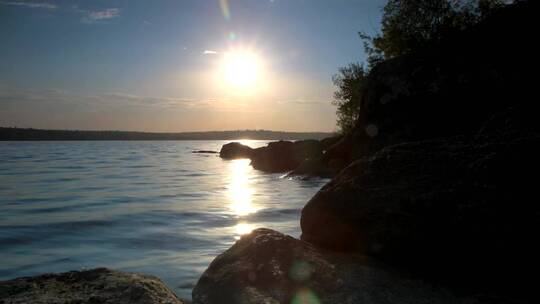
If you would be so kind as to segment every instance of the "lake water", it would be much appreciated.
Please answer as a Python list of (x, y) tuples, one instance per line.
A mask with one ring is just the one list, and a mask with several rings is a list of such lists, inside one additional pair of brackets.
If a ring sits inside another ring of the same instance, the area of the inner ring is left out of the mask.
[[(70, 142), (0, 142), (0, 280), (43, 273), (102, 267), (153, 274), (159, 277), (182, 298), (191, 299), (191, 290), (199, 277), (213, 259), (233, 244), (240, 235), (258, 227), (267, 227), (298, 237), (300, 233), (299, 223), (300, 211), (309, 198), (313, 196), (327, 180), (315, 179), (307, 181), (283, 178), (280, 174), (268, 174), (254, 170), (249, 165), (249, 160), (224, 161), (214, 154), (194, 154), (193, 150), (218, 150), (227, 141), (74, 141)], [(243, 141), (253, 147), (265, 145), (268, 141)]]

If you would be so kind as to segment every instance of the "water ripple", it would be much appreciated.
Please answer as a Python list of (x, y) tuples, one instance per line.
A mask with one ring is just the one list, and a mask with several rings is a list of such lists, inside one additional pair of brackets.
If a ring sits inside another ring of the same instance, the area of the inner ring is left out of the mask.
[[(215, 256), (230, 246), (240, 234), (257, 227), (268, 227), (298, 236), (300, 210), (305, 203), (326, 181), (316, 179), (308, 181), (281, 179), (279, 174), (266, 174), (253, 170), (246, 161), (223, 161), (218, 157), (190, 153), (194, 150), (219, 150), (224, 141), (102, 142), (75, 142), (0, 142), (0, 280), (36, 274), (102, 266), (149, 273), (159, 276), (182, 297), (190, 298), (190, 290), (200, 275)], [(265, 141), (246, 142), (253, 147), (265, 145)]]

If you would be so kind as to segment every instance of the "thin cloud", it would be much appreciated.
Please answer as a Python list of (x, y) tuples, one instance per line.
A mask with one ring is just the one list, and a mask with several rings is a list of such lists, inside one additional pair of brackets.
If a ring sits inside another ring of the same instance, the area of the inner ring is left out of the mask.
[(5, 5), (13, 6), (17, 6), (29, 8), (42, 9), (48, 9), (53, 10), (58, 8), (58, 6), (54, 4), (50, 3), (42, 2), (31, 2), (11, 1), (0, 1), (0, 4)]
[(216, 102), (212, 99), (199, 99), (180, 97), (167, 97), (145, 96), (114, 92), (89, 95), (85, 95), (58, 89), (22, 89), (0, 86), (0, 105), (5, 105), (9, 104), (16, 105), (34, 105), (46, 103), (59, 105), (62, 104), (77, 104), (80, 106), (87, 106), (91, 107), (100, 106), (121, 106), (128, 107), (133, 106), (156, 107), (164, 108), (175, 107), (187, 107), (191, 108), (196, 107), (208, 107)]
[(83, 10), (79, 10), (79, 12), (83, 13), (84, 17), (82, 18), (82, 22), (85, 23), (93, 23), (104, 22), (115, 18), (120, 17), (120, 9), (118, 8), (108, 8), (106, 9), (97, 11)]
[(214, 55), (219, 53), (217, 51), (209, 50), (204, 50), (203, 55)]

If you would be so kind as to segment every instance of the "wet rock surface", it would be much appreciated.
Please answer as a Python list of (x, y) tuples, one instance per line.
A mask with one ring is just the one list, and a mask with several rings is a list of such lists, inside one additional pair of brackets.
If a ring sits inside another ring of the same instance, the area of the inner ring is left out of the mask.
[(345, 255), (318, 249), (310, 244), (269, 229), (258, 229), (244, 236), (228, 250), (216, 258), (200, 279), (193, 292), (193, 300), (195, 304), (232, 303), (387, 303), (482, 303), (478, 298), (460, 298), (442, 288), (417, 280), (399, 274), (380, 263), (361, 255)]
[(123, 303), (142, 304), (180, 304), (184, 303), (160, 280), (154, 276), (123, 272), (102, 268), (84, 271), (75, 271), (57, 274), (45, 274), (40, 276), (19, 278), (13, 280), (0, 282), (0, 304), (24, 304), (28, 303), (45, 304), (95, 304), (102, 303), (119, 304)]

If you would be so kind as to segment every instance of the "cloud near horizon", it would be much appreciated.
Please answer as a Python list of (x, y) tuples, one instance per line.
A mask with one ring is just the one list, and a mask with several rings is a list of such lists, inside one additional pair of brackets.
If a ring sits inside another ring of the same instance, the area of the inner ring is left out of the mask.
[(2, 5), (17, 6), (29, 8), (46, 9), (48, 9), (53, 10), (58, 8), (58, 6), (54, 4), (45, 2), (37, 2), (17, 1), (0, 1), (1, 6)]
[[(40, 89), (8, 87), (0, 84), (0, 126), (7, 127), (13, 126), (52, 129), (105, 129), (147, 131), (195, 131), (258, 128), (291, 131), (332, 131), (334, 124), (333, 120), (327, 122), (315, 121), (309, 124), (303, 123), (299, 117), (303, 115), (317, 116), (333, 110), (328, 103), (313, 101), (280, 101), (240, 100), (226, 97), (204, 98), (192, 98), (168, 96), (146, 96), (117, 92), (109, 92), (93, 94), (84, 94), (58, 89)], [(292, 112), (289, 103), (302, 107), (297, 112)]]

